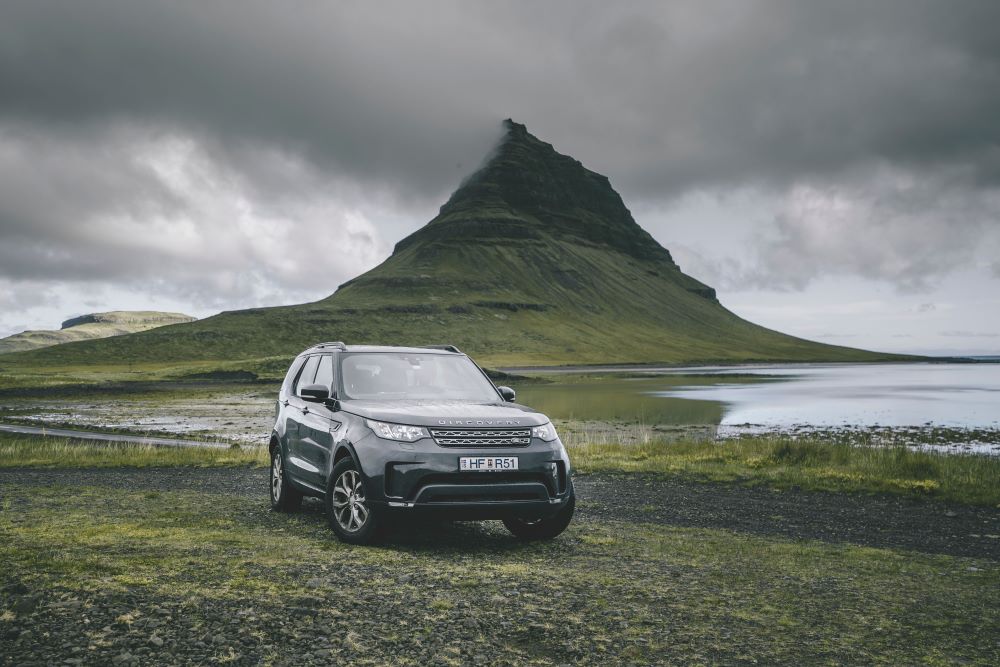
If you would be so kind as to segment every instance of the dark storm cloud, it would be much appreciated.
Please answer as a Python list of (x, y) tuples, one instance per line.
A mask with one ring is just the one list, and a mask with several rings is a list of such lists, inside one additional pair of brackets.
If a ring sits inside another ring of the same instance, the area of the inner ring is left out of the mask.
[[(331, 267), (330, 288), (378, 259), (398, 237), (420, 224), (490, 148), (502, 117), (513, 116), (556, 147), (609, 176), (628, 200), (668, 200), (695, 189), (750, 187), (773, 193), (783, 212), (755, 249), (759, 264), (746, 268), (759, 284), (803, 285), (820, 273), (851, 272), (912, 287), (969, 259), (969, 249), (1000, 220), (995, 191), (1000, 182), (1000, 5), (995, 2), (871, 2), (493, 3), (33, 2), (4, 2), (0, 17), (0, 276), (10, 279), (138, 280), (210, 302), (237, 303), (310, 286), (310, 275), (290, 267), (302, 235), (345, 236), (348, 243), (327, 248), (346, 260)], [(921, 185), (906, 190), (887, 180), (861, 183), (856, 174), (881, 169)], [(846, 199), (857, 215), (838, 219), (836, 206)], [(824, 242), (835, 229), (848, 230), (841, 244)]]

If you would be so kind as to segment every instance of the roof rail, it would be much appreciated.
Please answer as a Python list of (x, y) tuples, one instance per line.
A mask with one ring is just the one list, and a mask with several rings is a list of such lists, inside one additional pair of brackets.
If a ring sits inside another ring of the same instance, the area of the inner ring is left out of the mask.
[(342, 351), (346, 351), (346, 347), (345, 343), (338, 341), (334, 342), (326, 342), (313, 345), (310, 349), (336, 348)]
[(431, 349), (447, 351), (455, 353), (462, 353), (456, 346), (452, 345), (426, 345), (421, 347), (425, 349)]

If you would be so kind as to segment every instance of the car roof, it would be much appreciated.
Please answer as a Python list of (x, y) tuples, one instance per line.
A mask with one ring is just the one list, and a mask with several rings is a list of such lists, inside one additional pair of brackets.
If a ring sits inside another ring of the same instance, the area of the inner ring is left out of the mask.
[(420, 347), (392, 346), (366, 345), (345, 345), (341, 343), (328, 343), (316, 345), (302, 352), (299, 356), (324, 352), (335, 351), (353, 353), (357, 352), (366, 353), (394, 353), (417, 354), (442, 354), (449, 355), (462, 354), (458, 349), (452, 346)]

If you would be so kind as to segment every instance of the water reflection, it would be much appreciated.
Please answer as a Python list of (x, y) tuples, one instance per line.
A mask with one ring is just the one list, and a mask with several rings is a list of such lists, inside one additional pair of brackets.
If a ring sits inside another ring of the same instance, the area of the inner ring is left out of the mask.
[(702, 426), (702, 432), (726, 435), (766, 432), (793, 433), (859, 431), (870, 433), (906, 433), (908, 442), (928, 442), (923, 436), (933, 431), (935, 439), (948, 430), (947, 442), (976, 451), (996, 451), (1000, 436), (1000, 364), (923, 364), (821, 365), (786, 365), (672, 369), (649, 369), (643, 374), (631, 369), (597, 376), (559, 375), (554, 383), (518, 386), (518, 400), (561, 420), (624, 422), (651, 425)]
[(698, 386), (691, 383), (703, 382), (706, 387), (714, 386), (715, 380), (710, 378), (684, 377), (645, 379), (624, 379), (604, 377), (597, 379), (570, 379), (551, 384), (529, 385), (518, 388), (518, 401), (531, 406), (555, 418), (573, 420), (608, 420), (654, 424), (720, 424), (725, 409), (722, 403), (709, 399), (704, 400), (668, 396), (668, 389), (679, 390), (683, 386)]
[(818, 426), (918, 426), (930, 425), (969, 428), (1000, 428), (1000, 364), (880, 364), (795, 367), (780, 366), (745, 369), (750, 374), (773, 382), (695, 384), (662, 388), (651, 393), (667, 400), (680, 398), (716, 402), (725, 406), (722, 425), (751, 424), (773, 426), (807, 425)]

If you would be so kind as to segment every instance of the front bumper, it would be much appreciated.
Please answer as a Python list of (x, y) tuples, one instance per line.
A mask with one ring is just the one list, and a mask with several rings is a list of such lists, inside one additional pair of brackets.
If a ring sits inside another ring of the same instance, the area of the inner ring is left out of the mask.
[[(548, 516), (556, 513), (568, 502), (571, 492), (569, 459), (560, 441), (546, 442), (536, 439), (526, 447), (442, 447), (429, 438), (412, 443), (401, 443), (382, 439), (373, 435), (356, 445), (368, 483), (370, 502), (381, 509), (405, 512), (433, 512), (474, 519), (501, 518), (514, 515), (530, 518)], [(498, 472), (464, 472), (459, 470), (459, 458), (465, 456), (517, 456), (519, 470)]]

